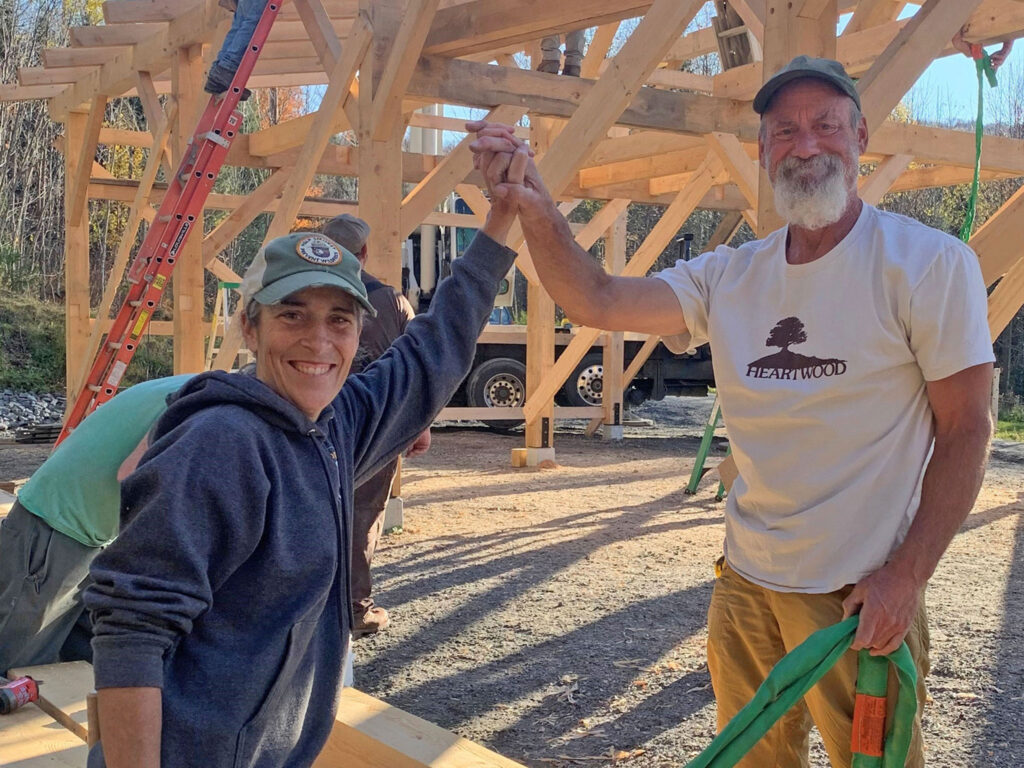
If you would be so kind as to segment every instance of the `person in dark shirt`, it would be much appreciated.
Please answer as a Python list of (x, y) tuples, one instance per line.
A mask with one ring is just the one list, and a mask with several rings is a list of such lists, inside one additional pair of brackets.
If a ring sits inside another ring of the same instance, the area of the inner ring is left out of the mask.
[[(397, 457), (355, 490), (354, 504), (353, 551), (351, 579), (354, 624), (353, 639), (384, 630), (389, 622), (388, 612), (375, 604), (372, 596), (371, 562), (383, 529), (385, 511), (399, 463)], [(376, 317), (366, 319), (359, 338), (360, 357), (354, 364), (353, 372), (359, 372), (368, 364), (378, 359), (405, 330), (407, 324), (416, 314), (405, 295), (365, 271), (369, 226), (365, 221), (349, 214), (342, 214), (330, 220), (322, 229), (325, 235), (355, 255), (364, 267), (361, 276), (370, 302), (377, 312)], [(431, 437), (429, 428), (424, 430), (406, 452), (407, 458), (421, 455), (429, 449)]]

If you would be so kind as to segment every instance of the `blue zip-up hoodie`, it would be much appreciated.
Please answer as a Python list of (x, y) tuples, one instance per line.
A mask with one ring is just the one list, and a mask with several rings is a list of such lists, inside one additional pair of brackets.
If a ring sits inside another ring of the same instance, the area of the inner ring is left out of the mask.
[[(315, 423), (255, 377), (215, 372), (190, 380), (157, 424), (152, 446), (122, 488), (122, 530), (118, 539), (94, 560), (85, 600), (94, 624), (93, 652), (96, 687), (162, 687), (162, 767), (259, 768), (311, 765), (326, 741), (337, 709), (343, 661), (351, 625), (349, 583), (353, 488), (390, 460), (428, 426), (467, 373), (500, 280), (516, 254), (480, 234), (439, 287), (429, 312), (414, 319), (385, 355), (359, 375), (352, 376)], [(104, 766), (101, 745), (90, 752), (89, 766)]]

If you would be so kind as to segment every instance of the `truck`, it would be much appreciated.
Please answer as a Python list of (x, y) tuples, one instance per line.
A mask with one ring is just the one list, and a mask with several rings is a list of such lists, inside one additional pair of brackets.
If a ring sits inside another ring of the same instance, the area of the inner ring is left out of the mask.
[[(526, 398), (526, 325), (516, 324), (512, 311), (515, 289), (514, 267), (503, 281), (489, 322), (480, 336), (471, 370), (449, 403), (453, 406), (508, 408), (524, 406)], [(659, 343), (641, 367), (623, 394), (626, 407), (639, 405), (647, 400), (660, 400), (667, 396), (706, 396), (714, 381), (710, 350), (707, 344), (683, 354), (672, 353), (663, 343)], [(419, 312), (426, 309), (437, 281), (449, 275), (452, 259), (458, 258), (472, 239), (475, 229), (465, 227), (424, 225), (406, 241), (403, 265), (403, 290)], [(590, 348), (556, 395), (556, 404), (575, 407), (601, 405), (603, 397), (603, 337)], [(644, 334), (625, 333), (624, 338), (624, 364), (627, 369), (647, 338)], [(556, 359), (572, 339), (576, 330), (567, 323), (555, 328), (555, 353)], [(469, 213), (468, 207), (456, 197), (450, 208), (456, 213)], [(499, 429), (512, 426), (508, 419), (484, 422)]]

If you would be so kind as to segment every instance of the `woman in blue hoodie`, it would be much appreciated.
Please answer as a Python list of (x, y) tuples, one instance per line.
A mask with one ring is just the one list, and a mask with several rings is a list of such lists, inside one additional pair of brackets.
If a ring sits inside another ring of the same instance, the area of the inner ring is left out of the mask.
[(499, 284), (516, 255), (501, 245), (513, 218), (507, 206), (496, 200), (484, 228), (438, 290), (429, 312), (414, 319), (390, 350), (360, 374), (347, 379), (367, 302), (356, 257), (320, 234), (297, 233), (273, 240), (260, 251), (244, 282), (244, 335), (257, 360), (255, 377), (213, 371), (190, 380), (157, 424), (150, 449), (122, 489), (122, 534), (92, 565), (93, 584), (85, 597), (94, 625), (93, 652), (102, 741), (90, 751), (89, 766), (207, 766), (211, 768), (309, 766), (315, 759), (332, 729), (352, 618), (348, 579), (353, 487), (380, 469), (428, 426), (465, 376)]

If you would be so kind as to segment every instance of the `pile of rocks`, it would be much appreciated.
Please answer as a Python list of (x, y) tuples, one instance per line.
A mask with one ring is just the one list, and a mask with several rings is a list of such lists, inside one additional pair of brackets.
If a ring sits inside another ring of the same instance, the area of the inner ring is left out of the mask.
[(65, 408), (65, 396), (56, 394), (39, 394), (15, 392), (8, 389), (0, 390), (0, 432), (11, 431), (21, 427), (46, 423), (60, 422)]

